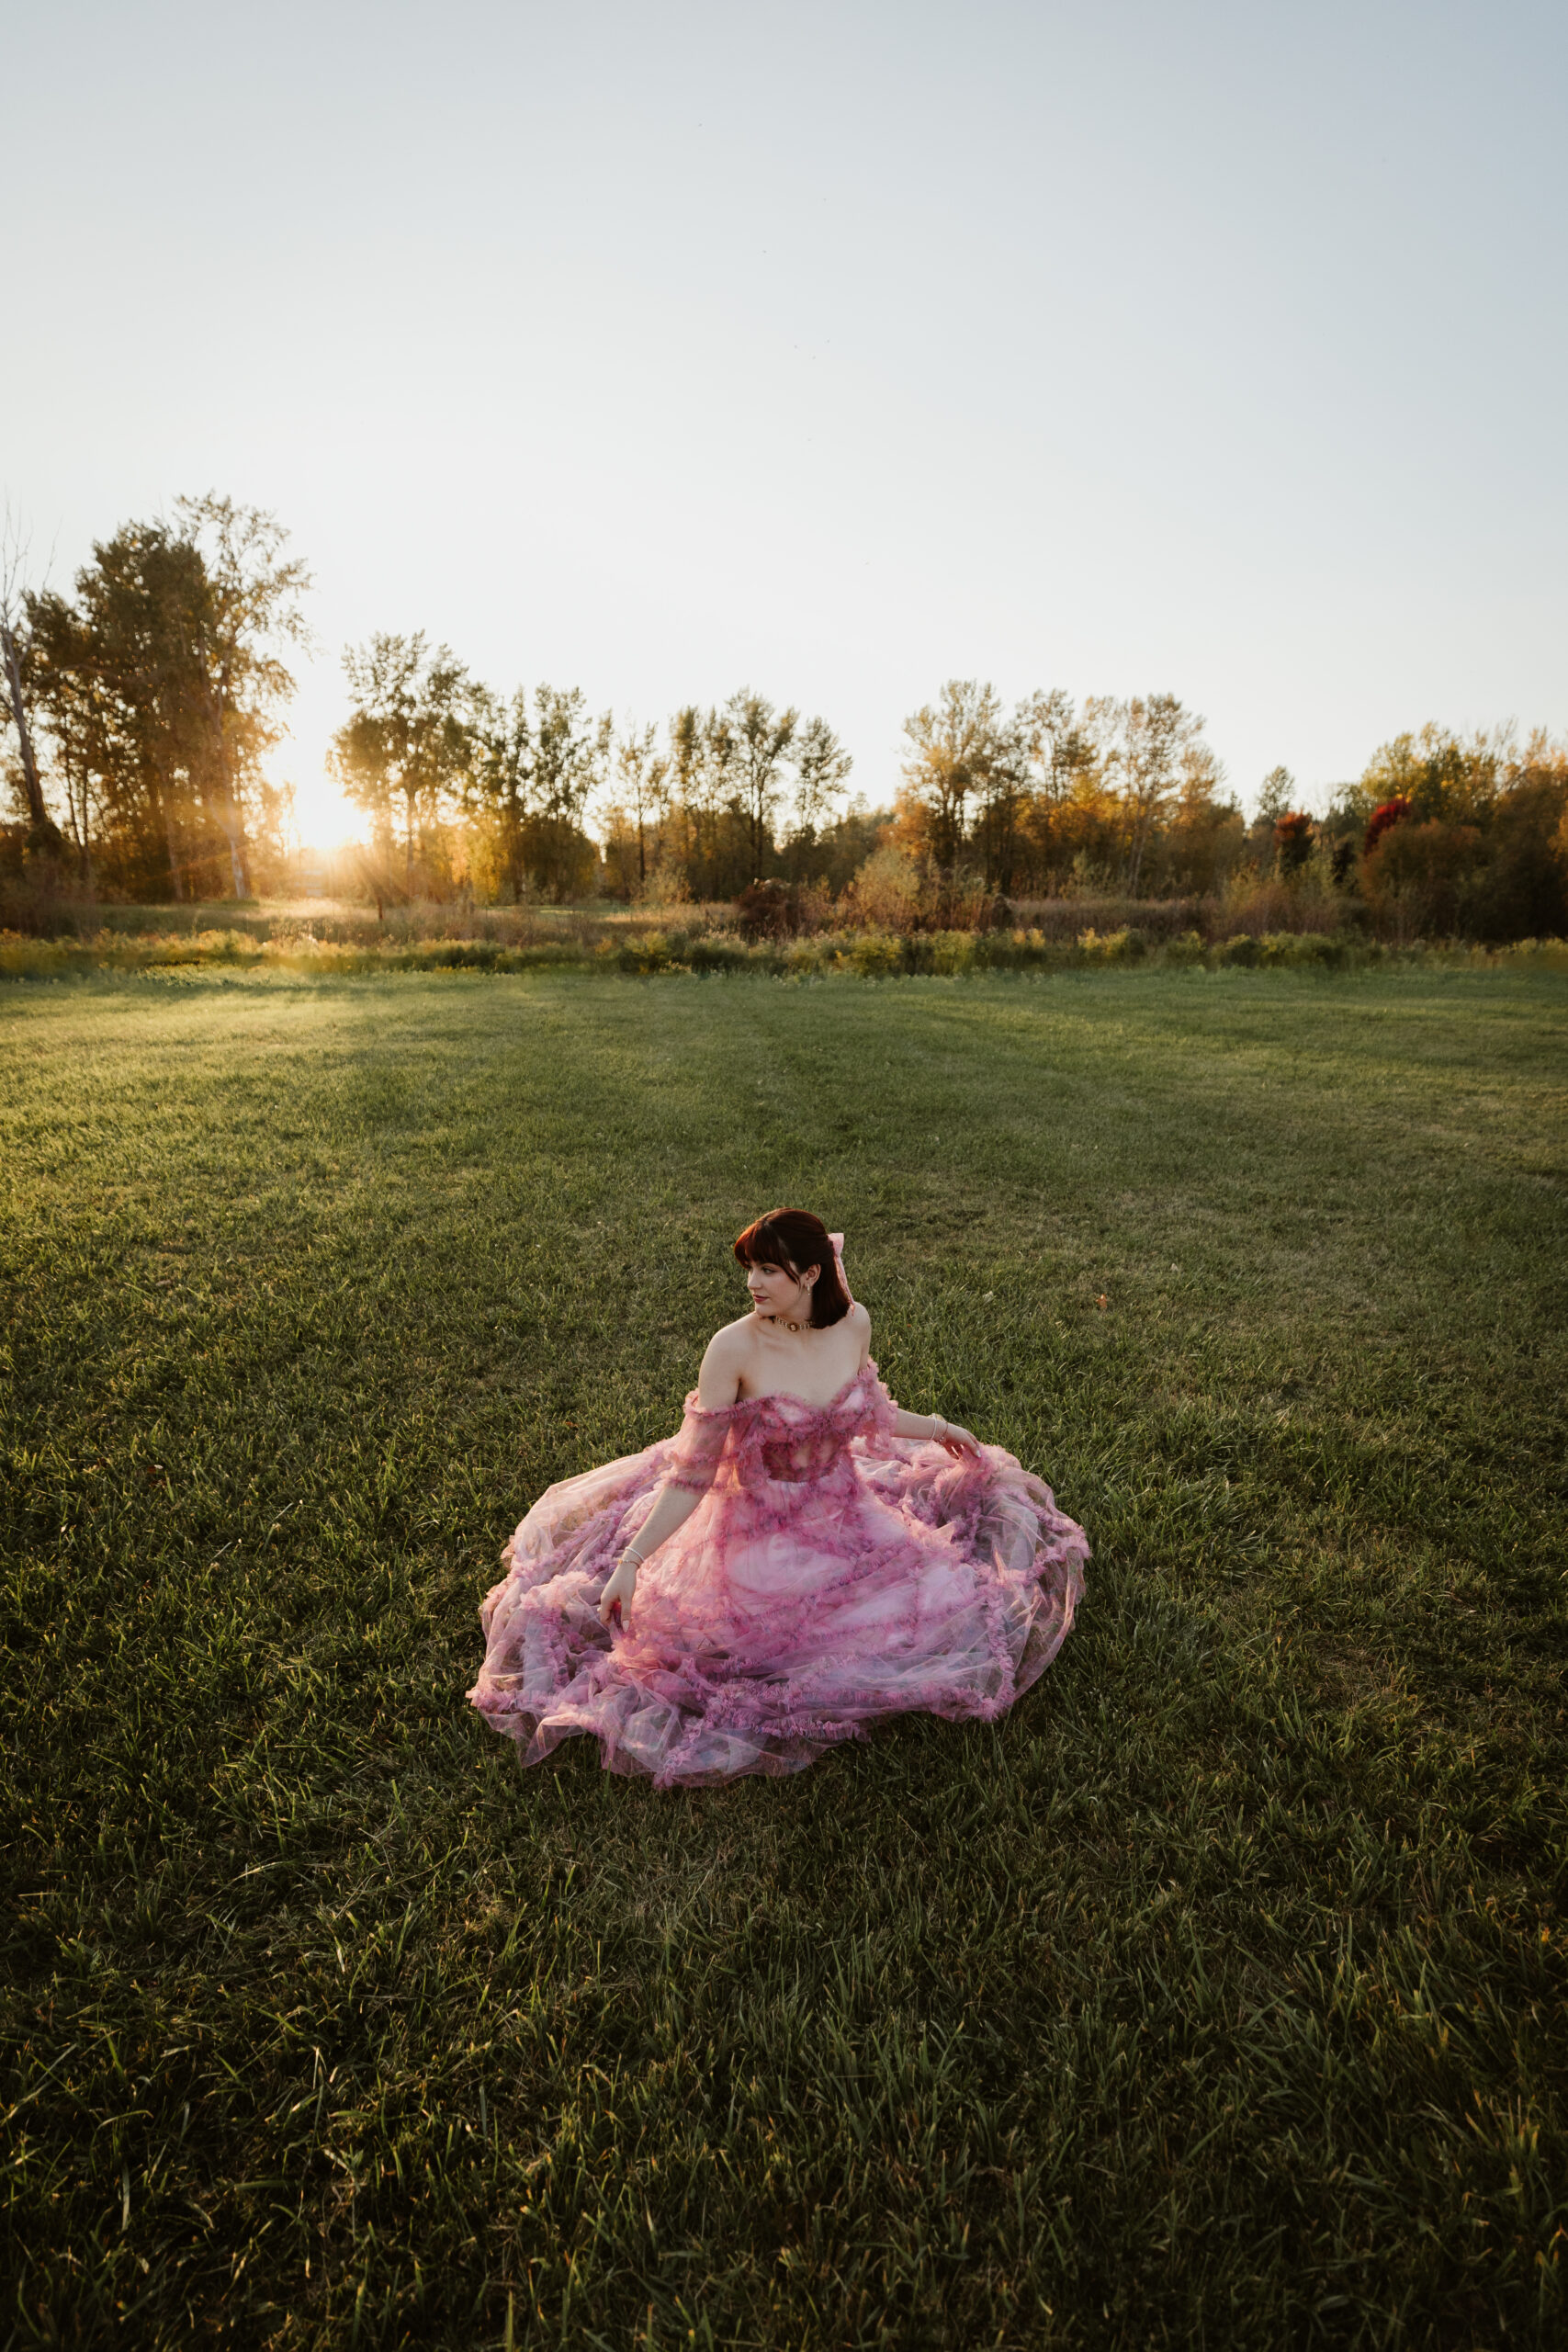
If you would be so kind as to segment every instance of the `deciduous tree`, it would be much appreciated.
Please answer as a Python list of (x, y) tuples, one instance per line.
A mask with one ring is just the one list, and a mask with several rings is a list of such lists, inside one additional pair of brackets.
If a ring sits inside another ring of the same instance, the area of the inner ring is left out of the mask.
[(32, 845), (50, 850), (59, 843), (59, 831), (45, 801), (33, 733), (28, 697), (24, 682), (24, 664), (31, 636), (23, 608), (22, 571), (27, 554), (7, 503), (0, 527), (0, 717), (15, 728), (18, 743), (18, 765)]
[(200, 635), (191, 648), (206, 732), (202, 788), (228, 839), (233, 894), (250, 895), (246, 794), (258, 779), (263, 757), (282, 734), (276, 715), (293, 695), (296, 684), (281, 655), (283, 647), (309, 645), (310, 636), (300, 600), (312, 583), (306, 563), (283, 553), (288, 536), (272, 514), (210, 492), (175, 501), (182, 538), (197, 548), (203, 559), (207, 594), (199, 607)]
[(646, 889), (650, 862), (657, 864), (662, 848), (663, 820), (668, 803), (668, 782), (671, 767), (670, 756), (658, 751), (658, 729), (651, 722), (640, 730), (631, 728), (620, 741), (615, 753), (615, 773), (619, 797), (635, 834), (637, 888)]
[(796, 832), (816, 835), (829, 822), (836, 802), (852, 771), (853, 760), (828, 722), (822, 717), (814, 717), (798, 729), (793, 752), (796, 780), (794, 815)]
[(287, 536), (269, 514), (212, 495), (176, 501), (175, 523), (128, 524), (76, 574), (74, 602), (49, 591), (26, 597), (31, 682), (84, 854), (93, 810), (116, 877), (154, 896), (223, 886), (243, 896), (251, 889), (249, 831), (265, 755), (282, 733), (281, 712), (295, 685), (281, 651), (308, 639), (300, 600), (310, 582), (304, 564), (282, 554)]
[(1182, 748), (1201, 731), (1204, 721), (1187, 713), (1177, 695), (1157, 694), (1144, 697), (1133, 697), (1121, 706), (1121, 722), (1115, 752), (1117, 776), (1128, 834), (1127, 888), (1136, 896), (1151, 834), (1177, 792)]
[(526, 865), (525, 832), (532, 780), (533, 735), (525, 689), (519, 688), (507, 699), (477, 683), (470, 687), (470, 757), (467, 773), (469, 808), (493, 829), (498, 865), (514, 904), (521, 902)]
[(592, 872), (594, 854), (582, 827), (588, 802), (605, 775), (613, 742), (613, 721), (609, 713), (592, 718), (581, 689), (558, 690), (543, 684), (536, 689), (533, 739), (531, 808), (525, 835), (528, 864), (549, 896), (578, 896)]
[(214, 828), (202, 806), (202, 786), (209, 773), (208, 682), (200, 675), (199, 650), (207, 636), (209, 587), (203, 558), (193, 543), (161, 524), (128, 524), (108, 541), (96, 544), (93, 561), (76, 573), (74, 606), (50, 592), (29, 602), (29, 616), (46, 663), (53, 657), (78, 662), (78, 680), (91, 697), (93, 779), (121, 879), (152, 897), (182, 899), (203, 882)]
[(753, 880), (761, 876), (773, 842), (774, 821), (783, 795), (784, 764), (795, 743), (800, 718), (794, 706), (777, 713), (766, 698), (745, 687), (731, 697), (723, 713), (730, 764), (748, 827)]
[(445, 796), (454, 791), (466, 773), (471, 749), (467, 672), (446, 645), (431, 648), (422, 631), (410, 636), (378, 632), (363, 647), (345, 650), (344, 664), (355, 702), (350, 715), (333, 741), (332, 763), (347, 796), (366, 810), (382, 841), (389, 844), (400, 803), (402, 820), (406, 892), (414, 896), (416, 854), (423, 831), (441, 816)]
[(958, 865), (967, 845), (971, 809), (986, 796), (1001, 752), (1005, 731), (1001, 705), (990, 684), (950, 679), (935, 704), (924, 706), (906, 720), (904, 730), (909, 748), (903, 768), (905, 817), (919, 846), (941, 871), (951, 871)]
[(95, 777), (103, 765), (98, 752), (102, 730), (97, 711), (92, 639), (79, 614), (61, 597), (40, 594), (33, 599), (23, 659), (27, 694), (47, 752), (51, 784), (65, 803), (66, 831), (73, 845), (82, 880), (91, 882), (96, 815)]

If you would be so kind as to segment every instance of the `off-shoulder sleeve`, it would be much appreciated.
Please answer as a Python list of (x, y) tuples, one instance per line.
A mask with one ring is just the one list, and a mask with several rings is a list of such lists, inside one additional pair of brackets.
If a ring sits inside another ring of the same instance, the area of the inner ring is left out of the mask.
[(896, 1441), (898, 1407), (872, 1364), (869, 1368), (873, 1374), (870, 1384), (866, 1412), (859, 1432), (872, 1452), (880, 1453)]
[(730, 1416), (723, 1411), (707, 1411), (698, 1406), (694, 1391), (686, 1400), (682, 1428), (676, 1441), (666, 1479), (668, 1483), (700, 1492), (708, 1490), (715, 1478), (730, 1423)]

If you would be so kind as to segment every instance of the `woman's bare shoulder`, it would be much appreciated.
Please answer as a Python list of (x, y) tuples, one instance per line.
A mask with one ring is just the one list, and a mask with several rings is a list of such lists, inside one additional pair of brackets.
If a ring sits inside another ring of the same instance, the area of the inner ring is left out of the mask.
[(705, 1363), (711, 1357), (735, 1357), (739, 1360), (750, 1351), (757, 1329), (757, 1318), (754, 1313), (749, 1313), (722, 1327), (712, 1335), (705, 1353)]
[(709, 1340), (702, 1361), (698, 1384), (700, 1400), (706, 1407), (727, 1406), (737, 1401), (741, 1377), (750, 1357), (757, 1318), (750, 1313), (718, 1329)]

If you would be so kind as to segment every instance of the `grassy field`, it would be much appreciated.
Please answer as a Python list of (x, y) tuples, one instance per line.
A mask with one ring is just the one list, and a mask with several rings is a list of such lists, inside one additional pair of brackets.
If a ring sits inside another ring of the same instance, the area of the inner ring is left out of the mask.
[[(1568, 2230), (1564, 1623), (1566, 978), (1555, 976), (1193, 972), (865, 984), (441, 976), (312, 983), (198, 973), (0, 991), (8, 1342), (5, 1501), (4, 2343), (666, 2346), (1507, 2346), (1562, 2343)], [(840, 1223), (895, 1394), (967, 1422), (1047, 1476), (1096, 1544), (1081, 1624), (1043, 1681), (995, 1728), (908, 1720), (789, 1781), (672, 1795), (604, 1775), (581, 1742), (532, 1775), (464, 1707), (499, 1543), (545, 1483), (670, 1430), (708, 1330), (740, 1305), (728, 1238), (782, 1198)]]

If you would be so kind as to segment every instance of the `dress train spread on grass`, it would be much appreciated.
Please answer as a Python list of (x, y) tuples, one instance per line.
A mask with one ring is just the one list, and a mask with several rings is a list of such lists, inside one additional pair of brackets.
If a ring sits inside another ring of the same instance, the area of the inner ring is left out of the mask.
[[(883, 1716), (919, 1709), (950, 1720), (998, 1718), (1053, 1659), (1072, 1624), (1089, 1548), (1082, 1530), (1056, 1508), (1051, 1489), (998, 1446), (954, 1460), (938, 1442), (897, 1437), (893, 1402), (869, 1360), (825, 1407), (774, 1393), (709, 1411), (690, 1396), (680, 1436), (550, 1487), (516, 1529), (507, 1574), (482, 1604), (486, 1656), (471, 1702), (534, 1764), (573, 1734), (595, 1735), (608, 1770), (649, 1775), (660, 1785), (720, 1782), (744, 1773), (794, 1772)], [(647, 1560), (623, 1629), (607, 1632), (596, 1614), (605, 1581), (667, 1483), (701, 1492), (698, 1508)]]

